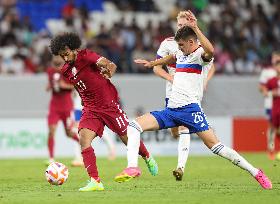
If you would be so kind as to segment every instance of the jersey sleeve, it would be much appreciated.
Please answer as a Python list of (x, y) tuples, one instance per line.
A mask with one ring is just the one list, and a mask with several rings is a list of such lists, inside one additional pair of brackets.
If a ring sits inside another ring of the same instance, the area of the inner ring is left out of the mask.
[(170, 54), (169, 51), (167, 44), (167, 42), (165, 39), (160, 45), (159, 49), (157, 50), (157, 54), (156, 58), (159, 59), (164, 57)]
[(183, 55), (182, 51), (178, 50), (177, 49), (176, 53), (173, 54), (175, 60), (176, 58), (176, 61), (179, 57)]
[(201, 46), (199, 49), (198, 47), (197, 53), (196, 51), (198, 61), (200, 65), (205, 66), (211, 63), (211, 60), (213, 63), (213, 57), (210, 61), (206, 61), (204, 60), (202, 55), (203, 55), (205, 51), (204, 50)]
[(98, 60), (102, 58), (102, 56), (101, 56), (96, 53), (92, 51), (88, 50), (87, 55), (87, 59), (91, 64), (95, 64), (99, 61)]
[(268, 83), (267, 77), (266, 74), (266, 70), (262, 70), (259, 78), (259, 83), (265, 85), (269, 84)]

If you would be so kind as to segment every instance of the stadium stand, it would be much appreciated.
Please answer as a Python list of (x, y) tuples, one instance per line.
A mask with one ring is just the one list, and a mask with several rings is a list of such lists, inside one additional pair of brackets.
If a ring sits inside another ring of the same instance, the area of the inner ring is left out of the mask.
[(47, 0), (40, 1), (32, 0), (20, 0), (16, 1), (2, 1), (0, 12), (0, 74), (15, 74), (38, 73), (43, 72), (48, 65), (50, 57), (47, 46), (51, 36), (63, 31), (76, 31), (83, 37), (85, 46), (95, 50), (113, 60), (119, 67), (119, 73), (151, 73), (132, 64), (133, 57), (146, 57), (153, 59), (159, 44), (165, 37), (172, 36), (176, 28), (174, 20), (179, 10), (186, 9), (192, 9), (199, 17), (199, 22), (215, 45), (216, 53), (215, 57), (217, 73), (224, 74), (252, 75), (260, 73), (261, 67), (269, 65), (271, 51), (280, 48), (280, 29), (279, 25), (280, 17), (279, 11), (280, 7), (280, 2), (275, 0), (264, 1), (256, 0), (235, 0), (230, 2), (221, 0), (197, 1), (166, 0), (118, 1), (104, 1), (100, 0), (90, 1), (81, 0), (71, 1), (61, 0), (63, 1)]

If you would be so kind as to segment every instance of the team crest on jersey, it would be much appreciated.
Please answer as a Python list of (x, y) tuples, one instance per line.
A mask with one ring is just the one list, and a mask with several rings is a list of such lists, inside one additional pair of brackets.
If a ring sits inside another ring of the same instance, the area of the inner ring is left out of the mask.
[(179, 56), (178, 61), (181, 62), (182, 62), (186, 61), (187, 57), (188, 56), (181, 55), (183, 56)]
[(72, 71), (72, 74), (74, 77), (75, 80), (77, 78), (76, 73), (77, 75), (77, 71), (76, 67), (73, 67), (71, 71)]
[(59, 73), (55, 73), (53, 76), (53, 78), (56, 82), (57, 81), (60, 79), (60, 74)]

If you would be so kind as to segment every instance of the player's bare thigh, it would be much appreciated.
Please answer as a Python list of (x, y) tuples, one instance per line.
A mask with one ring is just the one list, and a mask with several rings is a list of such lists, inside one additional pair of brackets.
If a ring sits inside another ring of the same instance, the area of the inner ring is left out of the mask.
[(219, 142), (219, 141), (214, 132), (213, 129), (209, 128), (211, 129), (205, 131), (199, 132), (197, 134), (203, 141), (206, 146), (210, 149), (216, 144)]
[(80, 140), (81, 149), (83, 150), (91, 146), (92, 140), (98, 135), (93, 131), (92, 130), (85, 128), (81, 128), (79, 132)]
[[(157, 121), (154, 116), (149, 113), (146, 114), (135, 119), (141, 127), (143, 131), (154, 130), (158, 130), (159, 128), (158, 122)], [(120, 136), (120, 138), (125, 145), (127, 145), (128, 138), (127, 135), (122, 135), (124, 136)]]
[(156, 130), (158, 130), (159, 129), (159, 125), (156, 119), (152, 114), (148, 113), (145, 114), (135, 119), (141, 127), (143, 131)]

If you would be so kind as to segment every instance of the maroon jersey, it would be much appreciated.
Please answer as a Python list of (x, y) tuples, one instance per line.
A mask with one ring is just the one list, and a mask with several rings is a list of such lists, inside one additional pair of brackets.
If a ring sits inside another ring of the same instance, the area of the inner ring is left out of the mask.
[[(276, 77), (274, 77), (269, 80), (268, 81), (266, 85), (269, 90), (277, 90), (277, 88), (280, 94), (280, 79)], [(280, 113), (280, 96), (273, 96), (273, 101), (272, 110), (273, 112), (277, 112)]]
[(71, 94), (71, 90), (64, 90), (59, 87), (59, 81), (62, 80), (68, 80), (64, 78), (59, 71), (58, 71), (54, 68), (50, 67), (47, 69), (48, 79), (49, 83), (51, 88), (52, 94), (49, 106), (49, 109), (55, 111), (69, 111), (73, 110), (73, 102)]
[(74, 85), (79, 94), (81, 98), (83, 103), (84, 109), (97, 110), (101, 110), (110, 107), (119, 100), (117, 91), (114, 85), (110, 81), (109, 79), (105, 79), (101, 73), (100, 75), (100, 70), (96, 64), (101, 57), (101, 56), (87, 49), (78, 51), (77, 57), (74, 63), (72, 64), (67, 63), (63, 66), (62, 71), (63, 75), (67, 78), (70, 83)]

